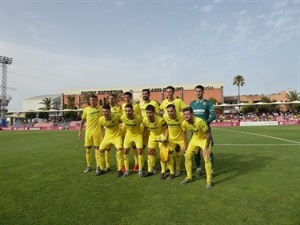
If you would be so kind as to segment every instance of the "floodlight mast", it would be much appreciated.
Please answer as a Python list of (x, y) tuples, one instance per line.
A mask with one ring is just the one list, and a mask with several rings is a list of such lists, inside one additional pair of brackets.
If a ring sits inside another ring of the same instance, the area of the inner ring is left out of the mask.
[(8, 104), (7, 103), (7, 65), (9, 65), (11, 64), (13, 59), (9, 57), (4, 56), (0, 56), (0, 62), (2, 65), (2, 86), (1, 111), (1, 122), (2, 126), (6, 126), (6, 122), (5, 118), (6, 108)]

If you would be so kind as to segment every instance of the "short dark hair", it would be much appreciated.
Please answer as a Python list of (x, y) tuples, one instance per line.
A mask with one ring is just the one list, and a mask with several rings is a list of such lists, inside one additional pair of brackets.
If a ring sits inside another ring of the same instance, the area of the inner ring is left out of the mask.
[(104, 109), (110, 110), (111, 109), (110, 105), (106, 104), (101, 108)]
[(148, 92), (148, 94), (150, 94), (150, 90), (148, 89), (143, 89), (142, 92)]
[(89, 94), (89, 98), (94, 98), (98, 99), (97, 95), (93, 94), (91, 94), (90, 96)]
[(188, 112), (193, 113), (193, 109), (191, 107), (187, 107), (182, 110), (183, 112), (190, 111)]
[(124, 96), (127, 95), (131, 97), (132, 99), (132, 93), (130, 92), (126, 92), (125, 91)]
[(147, 105), (145, 109), (146, 111), (150, 111), (154, 112), (155, 111), (155, 107), (153, 105), (149, 104), (150, 105)]
[(175, 105), (174, 104), (170, 104), (166, 106), (168, 107), (166, 108), (171, 108), (176, 109)]
[(201, 89), (203, 92), (204, 88), (202, 85), (198, 85), (194, 88), (197, 89)]
[(173, 93), (175, 90), (176, 89), (172, 86), (167, 86), (165, 89), (165, 90), (170, 89), (172, 89)]
[(133, 109), (133, 106), (131, 104), (127, 104), (125, 107), (125, 108), (129, 108)]
[(112, 96), (112, 97), (116, 98), (116, 95), (114, 94), (109, 94), (108, 97)]

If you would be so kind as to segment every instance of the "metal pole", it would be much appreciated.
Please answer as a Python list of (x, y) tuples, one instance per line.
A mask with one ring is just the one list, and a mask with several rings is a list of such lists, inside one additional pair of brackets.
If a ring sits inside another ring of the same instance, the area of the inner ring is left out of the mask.
[(3, 64), (2, 62), (2, 93), (1, 110), (1, 116), (2, 122), (5, 118), (5, 113), (6, 109), (5, 111), (7, 105), (6, 101), (7, 97), (7, 68), (6, 64)]
[(8, 106), (7, 97), (7, 65), (10, 65), (12, 62), (12, 58), (11, 58), (4, 56), (0, 56), (0, 62), (2, 65), (2, 93), (1, 100), (2, 98), (1, 105), (1, 125), (5, 127), (7, 126), (5, 116), (6, 110), (7, 104)]

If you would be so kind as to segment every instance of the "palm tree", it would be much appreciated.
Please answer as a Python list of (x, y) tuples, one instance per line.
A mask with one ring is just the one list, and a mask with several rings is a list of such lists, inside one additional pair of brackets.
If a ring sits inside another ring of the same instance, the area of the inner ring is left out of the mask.
[(80, 103), (80, 107), (83, 105), (89, 105), (90, 104), (89, 101), (90, 95), (86, 93), (81, 97)]
[(67, 101), (66, 108), (71, 109), (75, 109), (76, 107), (75, 106), (75, 102), (76, 98), (73, 94), (72, 96), (67, 96), (66, 99), (67, 97)]
[[(290, 90), (292, 91), (287, 91), (286, 95), (286, 99), (287, 98), (289, 102), (296, 101), (300, 101), (300, 92), (298, 92), (295, 90)], [(288, 107), (293, 111), (295, 110), (300, 111), (300, 104), (292, 104)]]
[(286, 99), (287, 98), (289, 102), (296, 101), (300, 101), (300, 92), (295, 91), (297, 90), (293, 90), (291, 91), (287, 91), (286, 95)]
[(43, 98), (39, 104), (43, 104), (41, 105), (45, 106), (38, 109), (45, 110), (50, 110), (52, 107), (53, 103), (53, 99), (52, 98), (48, 98), (47, 97)]
[(239, 86), (238, 87), (238, 103), (240, 103), (240, 87), (243, 86), (244, 86), (245, 82), (245, 80), (243, 76), (242, 75), (238, 75), (234, 77), (233, 80), (233, 85)]

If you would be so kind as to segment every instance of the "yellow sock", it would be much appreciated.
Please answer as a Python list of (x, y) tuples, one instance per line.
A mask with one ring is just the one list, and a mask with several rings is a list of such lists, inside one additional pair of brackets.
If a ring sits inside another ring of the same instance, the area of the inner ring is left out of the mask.
[(138, 162), (138, 156), (137, 149), (133, 149), (134, 163), (134, 165), (139, 165)]
[(142, 170), (143, 168), (144, 162), (144, 158), (143, 153), (142, 155), (138, 155), (138, 162), (139, 170)]
[(187, 178), (192, 179), (192, 159), (193, 153), (191, 152), (186, 152), (185, 155), (185, 166), (187, 174)]
[(125, 169), (128, 170), (129, 170), (129, 158), (128, 154), (124, 154), (124, 161)]
[[(88, 167), (91, 167), (91, 161), (92, 157), (91, 154), (91, 150), (90, 149), (86, 149), (86, 162)], [(96, 155), (95, 153), (95, 157), (96, 159)], [(96, 151), (95, 152), (96, 154)]]
[(117, 159), (118, 171), (121, 171), (124, 164), (124, 155), (122, 151), (117, 151), (116, 155)]
[(164, 163), (161, 161), (160, 160), (161, 168), (161, 173), (165, 173), (166, 169), (166, 163)]
[(153, 167), (154, 155), (148, 155), (148, 172), (152, 172), (151, 173), (153, 172)]
[(210, 159), (209, 156), (205, 156), (207, 157), (204, 157), (205, 164), (205, 168), (207, 177), (207, 183), (211, 183), (212, 181), (212, 174), (211, 176), (212, 172), (212, 164)]
[(171, 155), (170, 153), (168, 156), (168, 160), (167, 164), (170, 171), (170, 174), (174, 174), (174, 165), (173, 154)]
[(181, 164), (181, 152), (177, 152), (175, 153), (176, 161), (176, 171), (180, 170)]
[(110, 168), (110, 151), (105, 151), (105, 160), (106, 168)]
[(154, 157), (153, 160), (153, 164), (152, 164), (154, 168), (156, 164), (156, 151), (153, 156)]
[(104, 152), (100, 152), (99, 155), (99, 160), (100, 170), (105, 170), (105, 153)]

